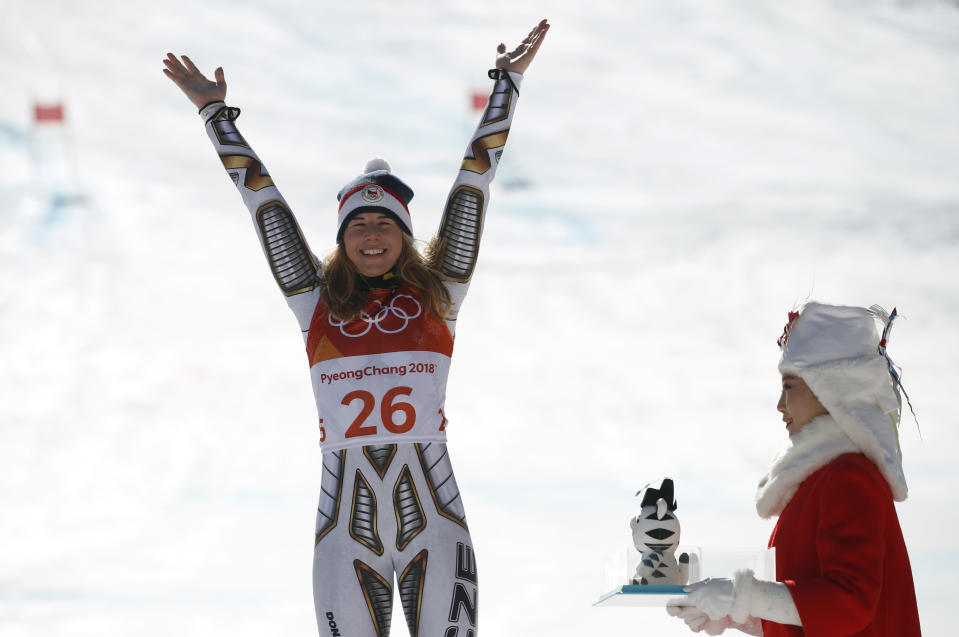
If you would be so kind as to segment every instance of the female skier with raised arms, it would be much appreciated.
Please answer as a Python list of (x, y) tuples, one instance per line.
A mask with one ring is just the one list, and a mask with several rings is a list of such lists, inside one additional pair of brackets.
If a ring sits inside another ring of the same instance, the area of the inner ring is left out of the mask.
[(513, 52), (499, 44), (492, 93), (450, 193), (437, 235), (423, 257), (413, 245), (409, 204), (414, 192), (378, 157), (339, 191), (337, 247), (322, 266), (308, 246), (291, 211), (260, 160), (235, 126), (240, 109), (225, 105), (226, 85), (222, 67), (215, 70), (215, 81), (208, 80), (188, 58), (167, 54), (164, 72), (200, 110), (209, 137), (250, 212), (273, 275), (303, 331), (319, 418), (323, 471), (317, 518), (313, 575), (314, 601), (320, 635), (387, 636), (390, 628), (394, 574), (411, 636), (476, 636), (477, 577), (470, 536), (446, 447), (444, 400), (456, 319), (475, 265), (492, 180), (508, 134), (524, 73), (540, 47), (550, 26), (543, 19)]

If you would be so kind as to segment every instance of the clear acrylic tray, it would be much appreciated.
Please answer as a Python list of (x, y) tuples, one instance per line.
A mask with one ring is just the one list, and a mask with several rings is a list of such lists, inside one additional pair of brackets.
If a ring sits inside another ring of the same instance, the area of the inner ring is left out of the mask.
[[(640, 560), (639, 553), (633, 547), (609, 556), (604, 565), (604, 591), (594, 606), (649, 606), (664, 607), (670, 599), (680, 599), (686, 595), (682, 586), (633, 585), (631, 581)], [(775, 549), (752, 549), (732, 547), (680, 547), (676, 552), (677, 556), (684, 552), (690, 555), (689, 582), (695, 582), (710, 577), (731, 577), (735, 570), (749, 568), (760, 578), (775, 580)]]

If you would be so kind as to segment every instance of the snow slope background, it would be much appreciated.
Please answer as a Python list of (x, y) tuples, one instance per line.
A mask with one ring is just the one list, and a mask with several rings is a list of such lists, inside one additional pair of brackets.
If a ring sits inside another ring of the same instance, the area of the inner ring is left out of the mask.
[[(959, 381), (959, 178), (959, 6), (943, 0), (768, 3), (721, 0), (550, 2), (329, 2), (73, 3), (5, 0), (0, 10), (0, 424), (0, 635), (315, 635), (310, 579), (314, 515), (320, 472), (315, 415), (300, 335), (265, 265), (246, 212), (208, 143), (194, 109), (160, 71), (165, 52), (189, 53), (207, 73), (223, 64), (243, 133), (261, 155), (318, 252), (332, 247), (336, 190), (379, 153), (415, 188), (414, 226), (422, 239), (433, 231), (474, 122), (467, 96), (490, 85), (485, 76), (498, 41), (516, 42), (543, 15), (555, 25), (529, 74), (492, 198), (481, 262), (460, 322), (447, 402), (450, 446), (479, 558), (481, 626), (485, 635), (687, 635), (685, 626), (656, 609), (591, 608), (603, 590), (603, 560), (629, 547), (635, 490), (667, 474), (676, 480), (685, 545), (762, 548), (773, 525), (757, 518), (751, 501), (756, 482), (786, 438), (778, 412), (777, 339), (789, 309), (807, 299), (901, 309), (889, 348), (919, 414), (922, 434), (907, 414), (899, 432), (912, 494), (898, 509), (911, 554), (924, 629), (942, 635), (959, 619), (950, 599), (959, 558), (955, 414), (948, 397)], [(32, 102), (63, 98), (68, 111), (65, 141), (30, 125)], [(407, 634), (397, 611), (392, 634)]]

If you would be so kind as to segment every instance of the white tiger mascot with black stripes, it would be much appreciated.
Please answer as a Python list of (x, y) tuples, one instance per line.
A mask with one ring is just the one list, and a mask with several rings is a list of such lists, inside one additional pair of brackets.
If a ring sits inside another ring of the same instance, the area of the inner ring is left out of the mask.
[(674, 495), (674, 485), (671, 479), (665, 478), (658, 488), (650, 484), (635, 494), (641, 497), (641, 512), (630, 521), (634, 545), (640, 553), (640, 562), (630, 583), (636, 585), (683, 585), (688, 584), (690, 557), (687, 553), (681, 553), (677, 561), (675, 553), (680, 537), (680, 524), (675, 512), (678, 507)]

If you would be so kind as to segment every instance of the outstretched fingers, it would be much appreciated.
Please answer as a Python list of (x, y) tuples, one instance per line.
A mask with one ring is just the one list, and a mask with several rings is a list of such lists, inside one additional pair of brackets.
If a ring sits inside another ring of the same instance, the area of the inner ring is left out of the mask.
[(526, 51), (531, 57), (535, 55), (543, 41), (543, 37), (550, 27), (545, 18), (533, 29), (516, 49), (516, 53), (519, 54)]
[(188, 72), (192, 74), (195, 73), (199, 73), (197, 68), (187, 55), (181, 55), (182, 58)]
[(165, 71), (169, 76), (181, 76), (185, 75), (187, 71), (180, 61), (176, 57), (173, 53), (168, 53), (166, 58), (164, 58), (163, 62), (166, 68)]
[(546, 19), (543, 19), (537, 26), (533, 28), (523, 40), (517, 50), (523, 47), (529, 47), (536, 41), (544, 30), (548, 25)]
[(535, 55), (544, 40), (544, 37), (550, 26), (544, 18), (540, 23), (531, 33), (527, 40), (531, 55)]
[(497, 48), (496, 66), (498, 68), (523, 74), (529, 66), (539, 49), (550, 26), (547, 20), (543, 19), (531, 30), (515, 49), (507, 53), (505, 44), (501, 43)]
[(166, 58), (163, 61), (170, 73), (181, 78), (185, 78), (188, 76), (197, 76), (206, 79), (186, 54), (181, 56), (182, 62), (173, 53), (168, 53)]

